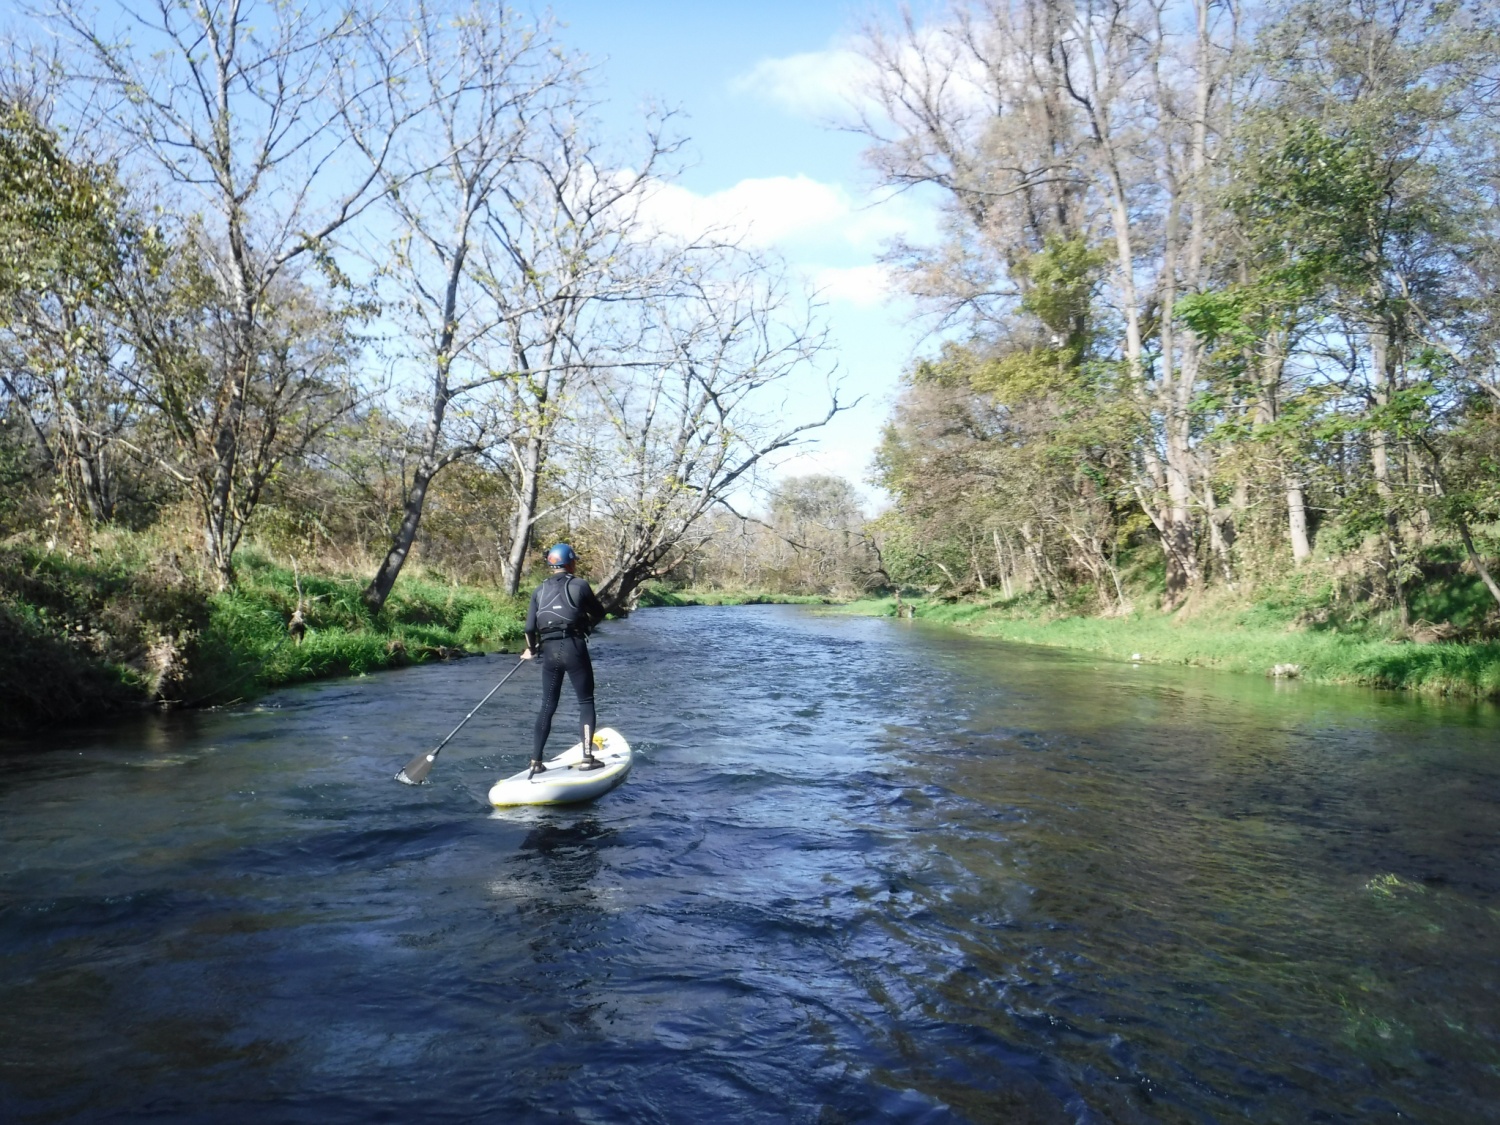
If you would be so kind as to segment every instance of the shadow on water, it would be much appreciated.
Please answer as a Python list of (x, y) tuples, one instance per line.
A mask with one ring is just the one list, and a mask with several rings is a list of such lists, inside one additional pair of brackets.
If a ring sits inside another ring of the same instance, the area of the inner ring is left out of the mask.
[(539, 861), (536, 865), (543, 881), (561, 891), (575, 892), (588, 889), (602, 864), (601, 852), (616, 833), (590, 818), (564, 824), (544, 823), (530, 831), (520, 844), (520, 854)]
[(487, 809), (487, 786), (525, 760), (536, 681), (518, 675), (446, 751), (429, 785), (410, 789), (389, 779), (417, 748), (435, 743), (498, 677), (504, 660), (479, 660), (289, 690), (242, 709), (69, 735), (13, 757), (0, 781), (0, 816), (8, 859), (0, 877), (0, 1117), (24, 1121), (470, 1121), (478, 1117), (599, 1121), (1483, 1121), (1500, 1101), (1500, 723), (1493, 708), (1100, 661), (1057, 651), (1012, 647), (909, 624), (760, 607), (648, 611), (606, 628), (596, 643), (601, 719), (625, 731), (639, 755), (629, 782), (580, 809)]

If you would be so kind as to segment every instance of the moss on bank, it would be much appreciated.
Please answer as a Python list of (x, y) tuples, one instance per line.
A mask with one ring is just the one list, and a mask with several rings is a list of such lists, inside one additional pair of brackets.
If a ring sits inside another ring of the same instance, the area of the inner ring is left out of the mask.
[(238, 582), (230, 592), (213, 593), (171, 553), (140, 537), (122, 536), (85, 558), (22, 544), (0, 548), (0, 730), (19, 731), (95, 719), (152, 704), (211, 705), (244, 698), (278, 685), (520, 646), (526, 603), (489, 590), (455, 586), (413, 574), (404, 575), (381, 613), (371, 615), (360, 597), (366, 578), (360, 575), (301, 574), (302, 610), (307, 629), (300, 642), (287, 629), (300, 597), (292, 569), (250, 549), (237, 555)]
[[(1080, 649), (1122, 660), (1182, 664), (1268, 676), (1276, 666), (1295, 666), (1294, 676), (1314, 682), (1361, 685), (1465, 696), (1500, 697), (1500, 641), (1413, 643), (1378, 635), (1376, 627), (1354, 629), (1336, 624), (1301, 624), (1266, 605), (1209, 609), (1192, 616), (1141, 612), (1115, 617), (1064, 616), (1050, 613), (1046, 606), (1024, 601), (974, 600), (952, 602), (906, 599), (914, 617), (1009, 641)], [(856, 602), (842, 608), (849, 612), (893, 617), (898, 612), (894, 598)]]

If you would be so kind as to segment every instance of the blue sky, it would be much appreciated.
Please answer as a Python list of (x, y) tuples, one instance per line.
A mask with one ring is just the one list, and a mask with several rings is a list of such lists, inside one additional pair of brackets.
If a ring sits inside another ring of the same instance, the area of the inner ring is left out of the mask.
[[(754, 241), (778, 252), (825, 295), (835, 354), (847, 393), (867, 396), (861, 406), (836, 420), (814, 446), (780, 466), (778, 474), (832, 470), (861, 483), (899, 378), (920, 343), (920, 331), (909, 322), (910, 305), (881, 289), (889, 280), (876, 262), (881, 247), (896, 233), (930, 239), (936, 227), (932, 209), (911, 195), (883, 202), (860, 160), (862, 138), (825, 126), (851, 80), (847, 41), (868, 16), (894, 17), (896, 5), (803, 2), (715, 3), (710, 0), (639, 3), (598, 0), (557, 0), (552, 9), (563, 24), (558, 37), (596, 62), (607, 101), (602, 111), (609, 128), (624, 131), (639, 123), (641, 107), (650, 99), (683, 111), (682, 129), (690, 138), (691, 163), (679, 185), (689, 193), (676, 201), (718, 221), (741, 216)], [(809, 412), (819, 409), (820, 385), (810, 384), (800, 407)]]

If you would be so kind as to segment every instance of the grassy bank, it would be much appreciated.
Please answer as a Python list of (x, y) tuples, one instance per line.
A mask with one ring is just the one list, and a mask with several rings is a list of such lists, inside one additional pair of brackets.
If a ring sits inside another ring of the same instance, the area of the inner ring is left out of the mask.
[(222, 696), (232, 691), (234, 678), (248, 679), (257, 690), (309, 679), (350, 674), (476, 652), (520, 650), (526, 607), (525, 599), (508, 599), (497, 591), (451, 585), (415, 574), (403, 575), (380, 614), (371, 615), (361, 598), (367, 575), (302, 575), (300, 579), (306, 633), (299, 643), (287, 633), (287, 624), (298, 604), (297, 579), (292, 570), (249, 552), (237, 559), (239, 579), (233, 591), (213, 596), (209, 625), (203, 639), (197, 688)]
[[(238, 584), (229, 592), (215, 593), (172, 552), (144, 537), (118, 536), (83, 558), (23, 544), (0, 547), (0, 730), (18, 731), (94, 719), (155, 704), (207, 705), (231, 702), (283, 684), (489, 651), (519, 648), (526, 604), (487, 590), (457, 587), (417, 572), (404, 575), (381, 613), (372, 615), (360, 599), (366, 575), (303, 573), (299, 583), (292, 569), (250, 549), (237, 555)], [(287, 628), (300, 603), (306, 629), (299, 641)]]
[[(1378, 621), (1355, 626), (1346, 622), (1300, 623), (1281, 606), (1209, 606), (1192, 615), (1142, 612), (1112, 618), (1058, 615), (1045, 606), (1020, 600), (908, 601), (915, 617), (1008, 641), (1079, 649), (1121, 660), (1183, 664), (1266, 676), (1279, 666), (1294, 665), (1297, 678), (1321, 683), (1366, 685), (1474, 697), (1500, 697), (1500, 641), (1417, 643), (1380, 634), (1389, 628)], [(850, 603), (846, 611), (874, 615), (896, 616), (894, 598)]]

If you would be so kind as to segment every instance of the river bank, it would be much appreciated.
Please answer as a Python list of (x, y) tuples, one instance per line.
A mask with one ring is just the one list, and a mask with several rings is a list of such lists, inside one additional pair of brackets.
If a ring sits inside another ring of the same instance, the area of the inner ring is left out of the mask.
[(1240, 673), (1297, 678), (1316, 683), (1359, 685), (1465, 697), (1500, 698), (1500, 641), (1422, 643), (1381, 634), (1380, 626), (1353, 627), (1337, 622), (1303, 624), (1265, 605), (1209, 607), (1192, 615), (1140, 612), (1113, 617), (1064, 615), (1021, 599), (918, 600), (886, 598), (845, 603), (840, 612), (874, 616), (907, 615), (1005, 641), (1090, 651), (1120, 661), (1187, 665)]
[[(25, 540), (0, 546), (0, 733), (16, 733), (104, 719), (150, 707), (196, 707), (228, 704), (288, 684), (521, 648), (526, 601), (487, 587), (453, 584), (417, 565), (408, 567), (380, 614), (370, 614), (361, 597), (368, 574), (302, 570), (253, 546), (236, 554), (237, 582), (229, 591), (214, 592), (189, 556), (148, 534), (117, 533), (101, 536), (88, 552), (51, 550)], [(779, 603), (828, 604), (832, 599), (757, 591), (676, 591), (658, 585), (642, 591), (641, 606), (711, 606)]]
[[(520, 647), (525, 603), (492, 589), (454, 586), (412, 567), (379, 614), (371, 614), (360, 598), (366, 575), (300, 572), (252, 548), (237, 555), (238, 583), (228, 591), (214, 593), (180, 556), (144, 538), (124, 536), (85, 556), (13, 544), (0, 549), (0, 731), (16, 732), (101, 719), (151, 706), (211, 706), (250, 697), (285, 684)], [(300, 608), (300, 630), (292, 624)]]

